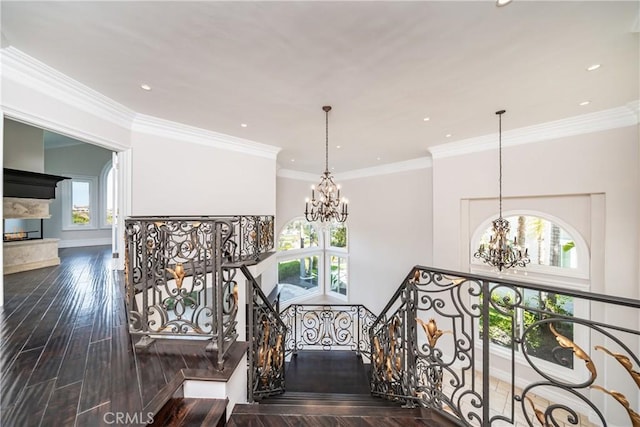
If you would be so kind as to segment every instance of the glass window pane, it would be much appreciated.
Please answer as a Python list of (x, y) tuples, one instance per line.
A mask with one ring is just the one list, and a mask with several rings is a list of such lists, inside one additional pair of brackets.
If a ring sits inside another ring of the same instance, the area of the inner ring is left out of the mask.
[[(516, 294), (514, 289), (503, 286), (497, 286), (491, 288), (490, 297), (492, 303), (489, 308), (489, 339), (491, 343), (510, 348), (513, 344), (514, 331), (513, 330), (513, 325), (517, 320), (515, 310), (511, 306), (515, 302)], [(482, 338), (482, 317), (480, 317), (480, 335)]]
[(279, 236), (278, 243), (278, 250), (282, 251), (314, 247), (318, 247), (318, 235), (317, 231), (313, 225), (305, 220), (295, 220), (290, 222), (284, 227)]
[(292, 260), (282, 261), (278, 263), (278, 282), (281, 286), (281, 301), (285, 301), (297, 297), (317, 292), (319, 288), (318, 281), (318, 267), (319, 257), (315, 255)]
[(525, 328), (530, 328), (524, 338), (523, 347), (529, 355), (572, 369), (573, 365), (573, 350), (569, 348), (563, 348), (557, 345), (556, 333), (570, 340), (574, 341), (573, 322), (536, 323), (550, 316), (541, 312), (543, 310), (567, 316), (573, 316), (573, 297), (532, 290), (524, 290), (524, 306), (532, 309), (523, 311), (523, 320)]
[(332, 291), (347, 296), (347, 276), (348, 270), (347, 259), (344, 257), (336, 256), (332, 255), (330, 258), (330, 290)]
[(90, 183), (86, 181), (74, 181), (72, 183), (72, 224), (77, 225), (89, 224), (91, 219), (90, 204)]
[(347, 227), (343, 224), (333, 224), (330, 229), (330, 244), (332, 247), (347, 248)]

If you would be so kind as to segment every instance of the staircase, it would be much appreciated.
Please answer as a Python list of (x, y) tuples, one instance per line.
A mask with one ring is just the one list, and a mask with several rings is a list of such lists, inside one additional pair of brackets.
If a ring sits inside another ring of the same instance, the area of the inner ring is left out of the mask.
[(227, 425), (232, 427), (261, 426), (424, 426), (438, 427), (455, 425), (427, 410), (416, 408), (403, 408), (398, 403), (371, 396), (369, 389), (369, 365), (363, 364), (362, 359), (350, 351), (328, 351), (309, 350), (298, 352), (286, 366), (286, 393), (262, 399), (259, 404), (236, 405)]
[(231, 427), (265, 426), (373, 426), (404, 426), (409, 427), (414, 426), (447, 427), (453, 425), (451, 422), (440, 418), (431, 412), (420, 408), (403, 408), (391, 402), (365, 395), (342, 394), (336, 393), (320, 393), (286, 392), (284, 395), (263, 400), (260, 404), (236, 405), (227, 425)]

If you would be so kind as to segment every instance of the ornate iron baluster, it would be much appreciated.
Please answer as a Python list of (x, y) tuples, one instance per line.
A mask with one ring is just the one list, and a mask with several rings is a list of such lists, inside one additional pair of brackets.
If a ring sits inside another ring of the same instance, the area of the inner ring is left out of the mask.
[(283, 393), (285, 388), (285, 338), (287, 334), (287, 328), (258, 285), (246, 266), (242, 265), (241, 270), (247, 279), (247, 289), (249, 309), (248, 322), (248, 340), (250, 344), (250, 349), (248, 357), (248, 397), (249, 401), (257, 400), (271, 395)]

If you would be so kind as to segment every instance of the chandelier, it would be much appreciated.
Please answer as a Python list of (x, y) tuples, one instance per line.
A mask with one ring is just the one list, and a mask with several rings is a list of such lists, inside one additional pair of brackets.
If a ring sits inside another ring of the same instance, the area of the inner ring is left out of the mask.
[(323, 106), (322, 108), (325, 113), (325, 125), (326, 129), (325, 148), (325, 170), (317, 187), (311, 186), (311, 199), (306, 198), (305, 209), (305, 217), (307, 221), (312, 222), (316, 221), (325, 222), (343, 222), (347, 219), (348, 213), (348, 201), (340, 196), (340, 186), (336, 185), (329, 170), (328, 161), (328, 114), (332, 106)]
[(522, 250), (518, 244), (516, 236), (512, 241), (507, 238), (510, 230), (510, 225), (508, 221), (502, 217), (502, 125), (501, 127), (502, 115), (507, 111), (502, 110), (495, 112), (499, 117), (499, 217), (492, 222), (492, 227), (493, 233), (487, 246), (483, 242), (473, 256), (480, 259), (486, 264), (493, 266), (499, 271), (514, 267), (525, 267), (530, 262), (527, 249)]

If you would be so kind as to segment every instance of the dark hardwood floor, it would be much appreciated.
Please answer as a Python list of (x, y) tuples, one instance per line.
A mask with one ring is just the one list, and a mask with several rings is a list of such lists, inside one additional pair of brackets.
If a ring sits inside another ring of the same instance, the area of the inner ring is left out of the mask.
[(337, 350), (333, 351), (326, 351), (302, 350), (287, 363), (285, 375), (287, 392), (339, 393), (346, 394), (360, 394), (369, 395), (370, 393), (368, 365), (364, 365), (361, 358), (357, 357), (354, 352)]
[[(124, 303), (122, 274), (111, 270), (110, 247), (87, 247), (60, 250), (61, 265), (4, 276), (5, 304), (0, 310), (0, 360), (1, 376), (0, 425), (5, 427), (48, 426), (68, 426), (145, 425), (149, 420), (149, 413), (156, 414), (180, 387), (184, 379), (225, 380), (235, 367), (232, 363), (221, 372), (215, 369), (215, 354), (206, 353), (202, 342), (182, 341), (178, 344), (160, 340), (144, 351), (134, 352), (128, 330)], [(247, 347), (239, 343), (232, 351), (232, 357), (239, 358)]]

